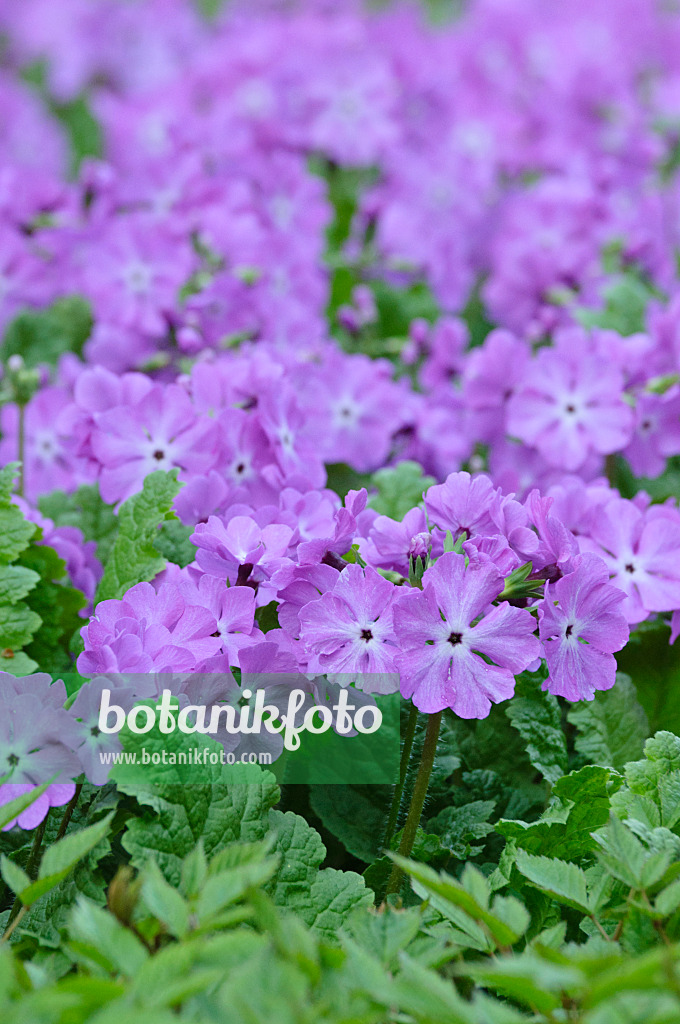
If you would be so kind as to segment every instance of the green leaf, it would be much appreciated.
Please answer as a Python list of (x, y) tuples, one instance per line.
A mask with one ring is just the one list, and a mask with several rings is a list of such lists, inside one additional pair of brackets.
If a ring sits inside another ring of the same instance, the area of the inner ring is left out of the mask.
[(171, 520), (162, 523), (153, 545), (166, 560), (183, 568), (195, 560), (197, 549), (190, 539), (195, 527), (187, 526), (178, 519)]
[(10, 504), (0, 504), (0, 562), (13, 562), (29, 544), (37, 529), (36, 525), (27, 521), (18, 507)]
[(0, 862), (0, 872), (5, 882), (12, 890), (17, 895), (30, 886), (31, 880), (24, 870), (18, 865), (9, 860), (4, 854)]
[(631, 273), (618, 276), (604, 289), (605, 307), (603, 311), (593, 310), (584, 308), (575, 310), (574, 314), (577, 320), (588, 328), (597, 327), (614, 330), (625, 336), (634, 334), (645, 330), (647, 308), (653, 294), (647, 286)]
[(22, 677), (34, 673), (39, 667), (37, 662), (30, 658), (23, 652), (15, 652), (8, 648), (0, 650), (0, 671), (6, 671), (18, 677)]
[(91, 332), (93, 320), (89, 303), (78, 295), (60, 298), (46, 310), (26, 310), (19, 313), (7, 326), (0, 350), (0, 357), (4, 360), (16, 354), (22, 357), (27, 367), (33, 368), (45, 363), (55, 365), (63, 354), (70, 351), (80, 355), (84, 344)]
[(86, 598), (81, 592), (70, 585), (64, 560), (50, 546), (33, 544), (20, 555), (21, 564), (39, 576), (38, 582), (29, 595), (28, 603), (33, 611), (40, 616), (40, 629), (26, 647), (26, 654), (44, 670), (55, 675), (73, 670), (73, 664), (69, 654), (69, 642), (75, 631), (84, 624), (78, 613), (86, 605)]
[(31, 610), (25, 602), (20, 601), (14, 604), (4, 604), (0, 606), (0, 648), (14, 651), (20, 649), (30, 642), (33, 636), (42, 624), (42, 619), (37, 613)]
[(270, 857), (260, 861), (245, 862), (210, 875), (206, 881), (196, 903), (195, 911), (199, 923), (205, 924), (217, 917), (225, 907), (243, 898), (249, 889), (264, 885), (276, 871), (278, 864), (278, 858)]
[(566, 740), (562, 729), (560, 708), (556, 698), (541, 689), (543, 678), (542, 673), (525, 673), (518, 677), (514, 699), (506, 706), (506, 714), (523, 739), (531, 764), (538, 769), (548, 782), (554, 783), (565, 774), (567, 767), (567, 753)]
[(562, 994), (582, 985), (584, 980), (582, 972), (568, 962), (566, 958), (555, 958), (555, 962), (549, 962), (530, 949), (517, 957), (504, 957), (496, 962), (490, 961), (471, 964), (461, 964), (455, 968), (456, 974), (470, 977), (483, 986), (510, 998), (536, 1011), (547, 1014), (562, 1006)]
[(71, 949), (78, 959), (98, 963), (111, 973), (121, 973), (133, 978), (142, 967), (149, 954), (141, 942), (131, 930), (125, 927), (109, 912), (97, 906), (83, 897), (79, 897), (71, 915), (69, 928)]
[(374, 473), (371, 483), (377, 490), (377, 494), (372, 496), (369, 504), (380, 514), (400, 522), (409, 510), (422, 502), (423, 492), (435, 483), (434, 477), (423, 475), (421, 464), (411, 461), (404, 461), (393, 467), (383, 468)]
[(386, 903), (379, 913), (371, 909), (360, 908), (351, 914), (345, 927), (356, 943), (372, 956), (377, 956), (385, 968), (393, 968), (399, 952), (406, 949), (418, 934), (422, 923), (423, 914), (421, 908), (396, 909)]
[(485, 929), (498, 946), (509, 946), (518, 940), (529, 925), (530, 915), (515, 897), (496, 897), (490, 907), (491, 892), (487, 880), (471, 863), (467, 864), (460, 881), (443, 872), (438, 874), (429, 867), (393, 854), (392, 859), (412, 878), (415, 891), (424, 898), (428, 895), (435, 898), (434, 905), (456, 925), (461, 926), (459, 910)]
[(0, 564), (0, 604), (13, 604), (27, 596), (36, 585), (40, 578), (39, 574), (21, 565), (10, 565)]
[(477, 845), (478, 841), (494, 831), (494, 826), (489, 820), (493, 814), (497, 802), (480, 800), (470, 802), (459, 807), (453, 806), (446, 808), (428, 822), (428, 828), (440, 837), (442, 845), (448, 849), (452, 855), (461, 860), (465, 860), (481, 852), (485, 844)]
[(100, 821), (66, 836), (47, 849), (43, 854), (37, 880), (17, 894), (24, 905), (29, 906), (56, 886), (71, 872), (75, 865), (100, 843), (109, 833), (113, 812)]
[[(631, 635), (629, 642), (616, 656), (618, 668), (629, 676), (636, 687), (638, 700), (646, 713), (651, 731), (664, 730), (680, 733), (680, 701), (676, 698), (680, 688), (680, 659), (678, 655), (677, 645), (669, 645), (668, 624), (659, 619), (639, 625)], [(673, 493), (677, 494), (677, 485)]]
[(614, 876), (625, 884), (636, 889), (642, 889), (644, 885), (644, 869), (646, 860), (650, 855), (638, 838), (612, 813), (609, 827), (596, 835), (600, 848), (598, 855), (600, 861)]
[(680, 821), (680, 739), (671, 733), (665, 731), (657, 733), (645, 743), (643, 759), (625, 764), (626, 787), (622, 788), (612, 799), (612, 807), (620, 818), (632, 817), (645, 822), (651, 829), (660, 825), (670, 829), (675, 828)]
[[(240, 840), (250, 842), (263, 840), (268, 830), (268, 810), (279, 800), (279, 790), (273, 775), (254, 765), (227, 765), (207, 763), (199, 766), (195, 776), (200, 782), (187, 782), (187, 775), (180, 765), (163, 772), (158, 782), (148, 770), (125, 765), (114, 766), (109, 776), (122, 792), (135, 797), (140, 805), (139, 816), (129, 819), (122, 841), (124, 847), (131, 855), (133, 866), (141, 869), (152, 859), (156, 861), (167, 881), (174, 885), (179, 884), (185, 860), (201, 838), (208, 859), (230, 844)], [(214, 741), (177, 732), (164, 736), (159, 733), (136, 735), (123, 732), (121, 738), (125, 750), (140, 754), (143, 746), (151, 756), (156, 751), (178, 752), (213, 745), (217, 751), (222, 748)]]
[(175, 937), (182, 938), (187, 932), (189, 920), (189, 907), (178, 891), (166, 881), (155, 861), (150, 861), (145, 869), (142, 882), (142, 895), (146, 906), (151, 913), (162, 922)]
[(0, 507), (13, 507), (11, 499), (20, 470), (20, 462), (12, 462), (4, 466), (0, 471)]
[(592, 763), (622, 769), (626, 763), (641, 756), (645, 739), (650, 735), (646, 714), (637, 699), (637, 692), (629, 677), (622, 673), (617, 673), (616, 685), (610, 690), (597, 692), (593, 701), (573, 705), (568, 715), (568, 720), (578, 731), (574, 746), (584, 759)]
[(119, 527), (104, 574), (97, 591), (96, 601), (122, 598), (126, 591), (139, 582), (152, 580), (165, 566), (165, 559), (155, 546), (159, 524), (165, 520), (174, 518), (172, 504), (181, 487), (177, 480), (177, 469), (167, 472), (155, 471), (145, 478), (142, 492), (134, 495), (125, 502), (119, 512)]
[(102, 563), (106, 562), (118, 528), (118, 519), (112, 507), (101, 500), (97, 484), (80, 486), (72, 495), (58, 490), (42, 496), (38, 500), (38, 505), (42, 514), (52, 520), (58, 526), (74, 526), (80, 529), (86, 541), (95, 541), (97, 545), (97, 556)]
[(672, 915), (680, 908), (680, 879), (677, 879), (661, 891), (656, 897), (654, 906), (656, 911), (665, 917)]
[(391, 788), (377, 785), (357, 785), (353, 786), (333, 785), (312, 785), (310, 789), (310, 803), (313, 810), (332, 834), (337, 837), (351, 854), (368, 863), (377, 857), (381, 849), (386, 819), (386, 808), (391, 798)]
[(517, 868), (532, 884), (555, 899), (585, 914), (590, 914), (585, 872), (575, 864), (552, 858), (531, 855), (522, 850), (518, 850), (516, 860)]
[(461, 998), (451, 983), (402, 954), (400, 958), (401, 969), (394, 983), (394, 998), (397, 1005), (418, 1020), (440, 1024), (474, 1024), (476, 1017), (470, 1005)]
[(275, 903), (295, 911), (306, 924), (330, 940), (335, 940), (339, 927), (356, 906), (373, 904), (373, 896), (361, 876), (349, 871), (339, 871), (329, 868), (320, 871), (319, 867), (327, 853), (319, 835), (303, 818), (291, 812), (272, 811), (270, 815), (271, 825), (275, 832), (273, 851), (281, 854), (281, 868), (267, 888)]
[(622, 780), (612, 775), (610, 770), (596, 766), (588, 766), (570, 774), (555, 783), (553, 793), (556, 799), (539, 820), (531, 823), (501, 819), (496, 825), (496, 830), (507, 838), (515, 841), (517, 846), (533, 854), (558, 857), (564, 860), (577, 860), (596, 848), (596, 841), (592, 836), (593, 831), (605, 825), (609, 819), (612, 794)]

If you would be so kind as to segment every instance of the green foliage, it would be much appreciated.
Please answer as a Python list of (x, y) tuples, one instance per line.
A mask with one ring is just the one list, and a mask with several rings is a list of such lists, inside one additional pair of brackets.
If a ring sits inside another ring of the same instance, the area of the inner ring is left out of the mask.
[(167, 472), (159, 470), (148, 475), (145, 479), (142, 491), (128, 499), (122, 506), (118, 515), (118, 529), (96, 596), (97, 602), (113, 598), (120, 599), (129, 588), (142, 581), (150, 581), (165, 567), (166, 561), (156, 546), (159, 524), (176, 518), (172, 510), (172, 504), (181, 487), (177, 480), (177, 469)]
[(371, 479), (372, 486), (378, 491), (370, 500), (370, 504), (378, 513), (400, 521), (409, 510), (422, 502), (423, 492), (435, 483), (434, 478), (424, 475), (420, 464), (410, 461), (403, 461), (393, 468), (383, 468), (374, 473)]
[(18, 314), (7, 326), (0, 348), (0, 358), (5, 362), (11, 355), (20, 355), (29, 369), (47, 363), (54, 366), (65, 352), (72, 352), (80, 355), (92, 328), (92, 313), (88, 302), (79, 296), (68, 296), (58, 300), (45, 310), (26, 310)]
[(540, 689), (544, 676), (540, 673), (523, 673), (518, 679), (514, 698), (507, 706), (507, 716), (522, 737), (528, 755), (532, 764), (548, 782), (555, 783), (564, 773), (567, 766), (567, 746), (561, 723), (561, 712), (556, 697)]
[(97, 555), (102, 564), (106, 563), (116, 535), (118, 520), (112, 507), (104, 503), (96, 485), (83, 485), (71, 494), (58, 490), (39, 498), (38, 505), (42, 514), (54, 521), (56, 526), (74, 526), (80, 529), (86, 541), (95, 541), (97, 545)]
[(637, 693), (630, 679), (622, 673), (618, 673), (615, 687), (608, 691), (599, 691), (592, 702), (576, 704), (568, 714), (569, 721), (578, 731), (574, 746), (585, 761), (620, 769), (628, 762), (638, 757), (642, 752), (644, 742), (649, 733), (649, 727), (646, 715), (637, 698)]
[(0, 472), (0, 668), (18, 676), (29, 674), (39, 667), (54, 673), (72, 670), (69, 648), (70, 638), (81, 623), (77, 612), (87, 603), (84, 595), (69, 584), (65, 563), (53, 549), (40, 543), (42, 531), (26, 519), (19, 507), (12, 502), (11, 496), (18, 465), (12, 463)]
[[(196, 1024), (320, 1021), (324, 1024), (443, 1024), (552, 1024), (561, 1019), (588, 1024), (674, 1021), (680, 1017), (680, 840), (673, 782), (680, 769), (680, 739), (667, 732), (647, 741), (642, 759), (626, 764), (622, 776), (609, 767), (590, 765), (554, 781), (551, 804), (534, 826), (541, 850), (524, 848), (513, 835), (491, 874), (468, 863), (458, 875), (394, 856), (411, 878), (413, 906), (373, 905), (373, 895), (357, 874), (322, 866), (326, 852), (320, 837), (299, 814), (274, 809), (280, 794), (272, 776), (258, 768), (205, 765), (201, 783), (182, 784), (171, 772), (159, 781), (139, 781), (126, 765), (117, 766), (118, 803), (113, 789), (76, 811), (65, 837), (55, 842), (55, 825), (48, 821), (48, 844), (34, 876), (11, 832), (1, 834), (2, 874), (9, 891), (34, 904), (0, 947), (0, 1010), (4, 1024), (36, 1021), (58, 1024), (192, 1021)], [(636, 810), (651, 813), (645, 799), (666, 823), (653, 827)], [(152, 743), (147, 736), (128, 736), (126, 746)], [(451, 732), (444, 734), (443, 757), (451, 757)], [(471, 801), (458, 807), (461, 817), (473, 814)], [(198, 740), (185, 734), (177, 742), (190, 746)], [(476, 816), (488, 820), (492, 800)], [(475, 778), (467, 786), (492, 785)], [(102, 872), (110, 885), (104, 899)]]

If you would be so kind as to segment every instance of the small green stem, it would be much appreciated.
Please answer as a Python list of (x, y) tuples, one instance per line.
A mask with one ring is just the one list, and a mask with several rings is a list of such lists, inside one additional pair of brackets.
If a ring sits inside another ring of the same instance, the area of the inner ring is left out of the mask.
[[(26, 866), (26, 872), (31, 879), (34, 879), (39, 861), (40, 852), (47, 822), (48, 813), (35, 831), (33, 842)], [(17, 895), (11, 910), (7, 923), (8, 928), (4, 938), (7, 938), (16, 927), (17, 919), (22, 909), (22, 905)]]
[(21, 906), (13, 921), (8, 921), (8, 926), (0, 941), (3, 943), (9, 940), (13, 932), (25, 915), (29, 908), (25, 906)]
[(18, 449), (17, 456), (20, 464), (17, 491), (18, 495), (23, 497), (25, 493), (25, 405), (19, 402), (18, 407)]
[[(410, 856), (412, 852), (426, 797), (430, 778), (434, 762), (442, 717), (442, 711), (429, 716), (423, 748), (421, 762), (416, 779), (412, 795), (407, 818), (398, 851), (399, 855), (406, 858)], [(386, 895), (398, 893), (400, 888), (402, 872), (400, 867), (394, 864), (386, 890)]]
[(399, 774), (399, 780), (395, 788), (383, 842), (383, 847), (388, 848), (396, 826), (402, 799), (406, 776), (411, 754), (418, 718), (418, 710), (412, 702), (411, 704), (401, 756)]

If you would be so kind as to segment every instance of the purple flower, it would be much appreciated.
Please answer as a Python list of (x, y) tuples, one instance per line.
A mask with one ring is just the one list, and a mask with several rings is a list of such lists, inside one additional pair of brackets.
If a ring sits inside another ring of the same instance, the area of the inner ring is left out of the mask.
[(580, 329), (568, 329), (557, 334), (554, 348), (542, 348), (526, 371), (524, 382), (509, 400), (507, 429), (510, 434), (535, 447), (552, 466), (572, 471), (582, 466), (592, 451), (604, 456), (623, 448), (631, 440), (633, 425), (632, 411), (623, 399), (623, 374), (617, 366), (593, 352), (591, 343), (586, 333)]
[[(69, 403), (69, 396), (63, 388), (44, 387), (30, 400), (25, 413), (25, 492), (28, 499), (33, 502), (41, 495), (55, 489), (73, 491), (83, 480), (78, 471), (77, 463), (57, 428), (58, 417)], [(0, 414), (0, 422), (3, 436), (0, 442), (0, 463), (4, 464), (18, 458), (18, 408), (14, 405), (5, 405)]]
[[(44, 819), (51, 807), (61, 807), (68, 803), (75, 794), (75, 783), (52, 783), (22, 812), (14, 819), (5, 825), (1, 831), (7, 831), (17, 825), (22, 829), (27, 830), (35, 829)], [(14, 783), (8, 782), (0, 785), (0, 806), (1, 806), (29, 793), (38, 787), (30, 783)]]
[(680, 609), (680, 513), (672, 506), (652, 506), (644, 511), (626, 499), (614, 499), (593, 514), (590, 524), (589, 537), (579, 537), (581, 550), (596, 553), (605, 561), (613, 584), (627, 595), (621, 609), (629, 623), (637, 623), (647, 618), (650, 613)]
[(99, 603), (91, 620), (81, 631), (85, 647), (77, 662), (79, 672), (87, 676), (114, 672), (139, 673), (170, 671), (190, 671), (221, 651), (222, 642), (214, 615), (198, 604), (187, 604), (178, 586), (170, 580), (156, 590), (148, 583), (142, 582), (131, 588), (121, 600), (110, 599)]
[(96, 426), (92, 434), (92, 450), (101, 467), (100, 488), (103, 499), (110, 503), (123, 501), (141, 489), (145, 477), (155, 470), (168, 470), (176, 466), (185, 474), (200, 474), (210, 469), (215, 460), (216, 430), (214, 423), (197, 415), (185, 390), (176, 384), (165, 388), (156, 385), (136, 405), (114, 407), (96, 416)]
[(275, 572), (288, 562), (286, 553), (294, 535), (292, 527), (279, 523), (272, 523), (261, 528), (255, 519), (245, 515), (236, 515), (225, 523), (213, 515), (205, 523), (199, 523), (191, 539), (198, 549), (195, 561), (203, 571), (222, 580), (228, 580), (231, 585), (248, 585), (258, 590), (258, 601), (266, 603), (271, 597), (267, 582)]
[(549, 672), (549, 676), (542, 688), (573, 701), (593, 699), (595, 691), (609, 689), (615, 684), (616, 664), (614, 653), (622, 648), (628, 640), (629, 630), (620, 606), (626, 595), (610, 584), (607, 568), (602, 559), (592, 555), (583, 555), (576, 570), (553, 584), (546, 583), (543, 601), (539, 607), (539, 634), (542, 641)]
[(397, 652), (397, 643), (392, 618), (395, 587), (370, 567), (363, 569), (357, 565), (350, 565), (338, 575), (334, 588), (303, 607), (299, 614), (301, 627), (300, 638), (306, 649), (314, 658), (314, 664), (321, 673), (328, 672), (354, 678), (357, 674), (369, 678), (357, 681), (368, 692), (392, 692), (396, 687), (394, 657)]
[(527, 610), (512, 607), (505, 602), (492, 608), (491, 603), (503, 590), (504, 580), (496, 568), (487, 564), (471, 564), (466, 568), (464, 555), (446, 553), (423, 575), (423, 590), (407, 592), (395, 606), (394, 620), (401, 651), (396, 660), (401, 677), (401, 693), (425, 713), (434, 713), (449, 706), (460, 718), (485, 718), (492, 704), (511, 698), (515, 687), (514, 676), (528, 667), (540, 654), (539, 640), (533, 635), (534, 619)]
[(463, 535), (467, 538), (481, 532), (499, 532), (487, 529), (490, 525), (490, 511), (496, 497), (496, 490), (488, 477), (484, 476), (471, 477), (467, 472), (451, 473), (444, 483), (430, 487), (425, 495), (425, 507), (431, 521), (445, 531), (451, 531), (454, 540)]
[[(33, 828), (42, 821), (50, 806), (68, 802), (74, 791), (71, 780), (81, 773), (81, 764), (75, 752), (78, 745), (77, 731), (72, 716), (63, 707), (66, 700), (66, 690), (63, 681), (52, 682), (50, 676), (41, 673), (19, 678), (3, 672), (0, 676), (0, 780), (0, 803), (7, 802), (56, 776), (58, 780), (16, 819), (22, 828)], [(10, 829), (15, 821), (5, 827)]]
[(635, 411), (635, 432), (631, 441), (623, 452), (636, 476), (657, 477), (665, 471), (667, 457), (680, 454), (680, 389), (676, 386), (663, 395), (649, 394), (641, 394), (638, 398)]
[(401, 522), (397, 522), (386, 516), (378, 516), (370, 528), (367, 539), (360, 544), (360, 550), (366, 561), (377, 568), (389, 569), (397, 571), (408, 577), (410, 558), (427, 558), (430, 548), (434, 547), (435, 556), (443, 551), (440, 530), (433, 537), (428, 529), (425, 513), (421, 508), (415, 508), (408, 511)]
[(221, 651), (228, 656), (229, 664), (238, 668), (240, 651), (264, 639), (264, 635), (255, 625), (254, 617), (256, 608), (256, 599), (254, 591), (250, 587), (236, 586), (230, 587), (222, 580), (207, 574), (202, 574), (196, 582), (186, 577), (178, 583), (178, 587), (185, 597), (188, 604), (203, 606), (211, 613), (216, 623), (216, 632), (221, 640)]

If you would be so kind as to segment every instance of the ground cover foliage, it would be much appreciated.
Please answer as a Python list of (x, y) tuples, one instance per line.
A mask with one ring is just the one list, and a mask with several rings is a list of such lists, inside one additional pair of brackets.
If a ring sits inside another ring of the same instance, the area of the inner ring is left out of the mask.
[[(680, 1018), (680, 457), (679, 14), (674, 5), (637, 0), (387, 3), (222, 3), (217, 0), (0, 0), (0, 1018), (8, 1024), (169, 1023), (290, 1024), (675, 1024)], [(105, 685), (126, 709), (169, 688), (178, 705), (237, 699), (258, 678), (273, 701), (303, 677), (308, 706), (348, 690), (359, 703), (393, 709), (384, 729), (400, 733), (401, 763), (382, 784), (367, 784), (358, 760), (355, 782), (291, 783), (280, 743), (265, 738), (272, 765), (205, 763), (189, 777), (172, 766), (152, 776), (100, 755), (249, 750), (226, 735), (101, 733), (97, 709)]]

